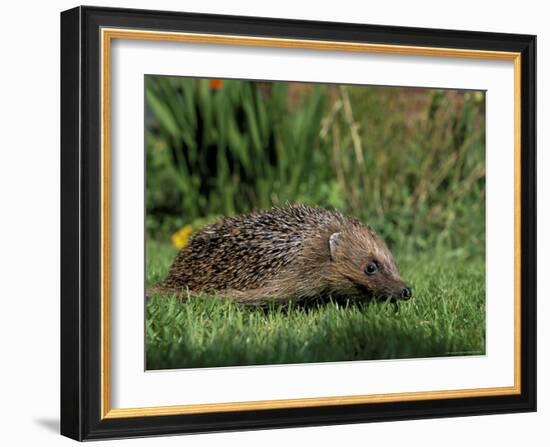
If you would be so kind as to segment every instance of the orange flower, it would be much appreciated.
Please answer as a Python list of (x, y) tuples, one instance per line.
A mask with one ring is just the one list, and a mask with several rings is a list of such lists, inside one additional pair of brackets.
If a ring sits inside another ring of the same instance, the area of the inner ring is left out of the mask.
[(219, 79), (211, 79), (210, 82), (210, 88), (214, 90), (219, 90), (222, 88), (223, 84), (223, 80)]

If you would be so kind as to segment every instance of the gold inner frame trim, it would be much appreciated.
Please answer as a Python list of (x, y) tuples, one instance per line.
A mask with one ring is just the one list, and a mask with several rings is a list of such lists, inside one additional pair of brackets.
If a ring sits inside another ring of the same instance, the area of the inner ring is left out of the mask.
[[(521, 393), (521, 211), (521, 53), (429, 47), (295, 39), (153, 31), (132, 29), (102, 28), (101, 33), (101, 187), (101, 367), (100, 375), (101, 391), (101, 419), (240, 411), (310, 407), (440, 399), (510, 395)], [(263, 47), (391, 54), (396, 55), (428, 56), (513, 61), (514, 65), (514, 272), (514, 385), (509, 387), (484, 388), (363, 395), (318, 397), (314, 398), (271, 400), (131, 408), (111, 408), (110, 325), (110, 123), (110, 97), (111, 43), (112, 39), (119, 39)]]

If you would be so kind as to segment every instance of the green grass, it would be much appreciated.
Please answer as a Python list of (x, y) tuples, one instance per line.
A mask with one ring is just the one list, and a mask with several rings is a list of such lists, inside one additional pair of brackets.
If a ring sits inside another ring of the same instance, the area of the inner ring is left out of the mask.
[[(266, 309), (246, 307), (229, 301), (206, 296), (195, 297), (185, 300), (152, 296), (147, 305), (146, 332), (147, 369), (210, 367), (243, 365), (276, 364), (428, 357), (454, 355), (485, 354), (485, 276), (483, 258), (478, 256), (473, 259), (461, 251), (423, 254), (397, 254), (398, 262), (402, 275), (413, 287), (414, 298), (397, 306), (387, 303), (370, 303), (344, 306), (331, 302), (305, 308), (300, 306), (272, 306)], [(148, 240), (147, 267), (147, 283), (152, 285), (164, 277), (176, 251), (169, 245)]]

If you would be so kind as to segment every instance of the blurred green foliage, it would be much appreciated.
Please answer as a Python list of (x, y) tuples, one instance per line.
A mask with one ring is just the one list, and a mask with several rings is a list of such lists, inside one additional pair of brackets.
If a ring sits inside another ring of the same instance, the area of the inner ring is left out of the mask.
[(411, 88), (196, 79), (178, 77), (146, 76), (146, 142), (147, 172), (146, 187), (147, 231), (150, 238), (165, 241), (180, 227), (190, 224), (195, 228), (222, 215), (229, 215), (291, 202), (337, 208), (370, 224), (384, 236), (392, 248), (396, 245), (407, 252), (441, 250), (451, 255), (483, 256), (485, 241), (485, 142), (484, 94), (480, 92)]

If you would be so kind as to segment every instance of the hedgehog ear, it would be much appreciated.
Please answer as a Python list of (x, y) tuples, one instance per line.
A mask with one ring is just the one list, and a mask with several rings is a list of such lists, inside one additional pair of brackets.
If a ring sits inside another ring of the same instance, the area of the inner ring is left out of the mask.
[(337, 247), (340, 236), (339, 232), (330, 235), (329, 240), (329, 249), (331, 260), (333, 260), (334, 261), (336, 254)]

